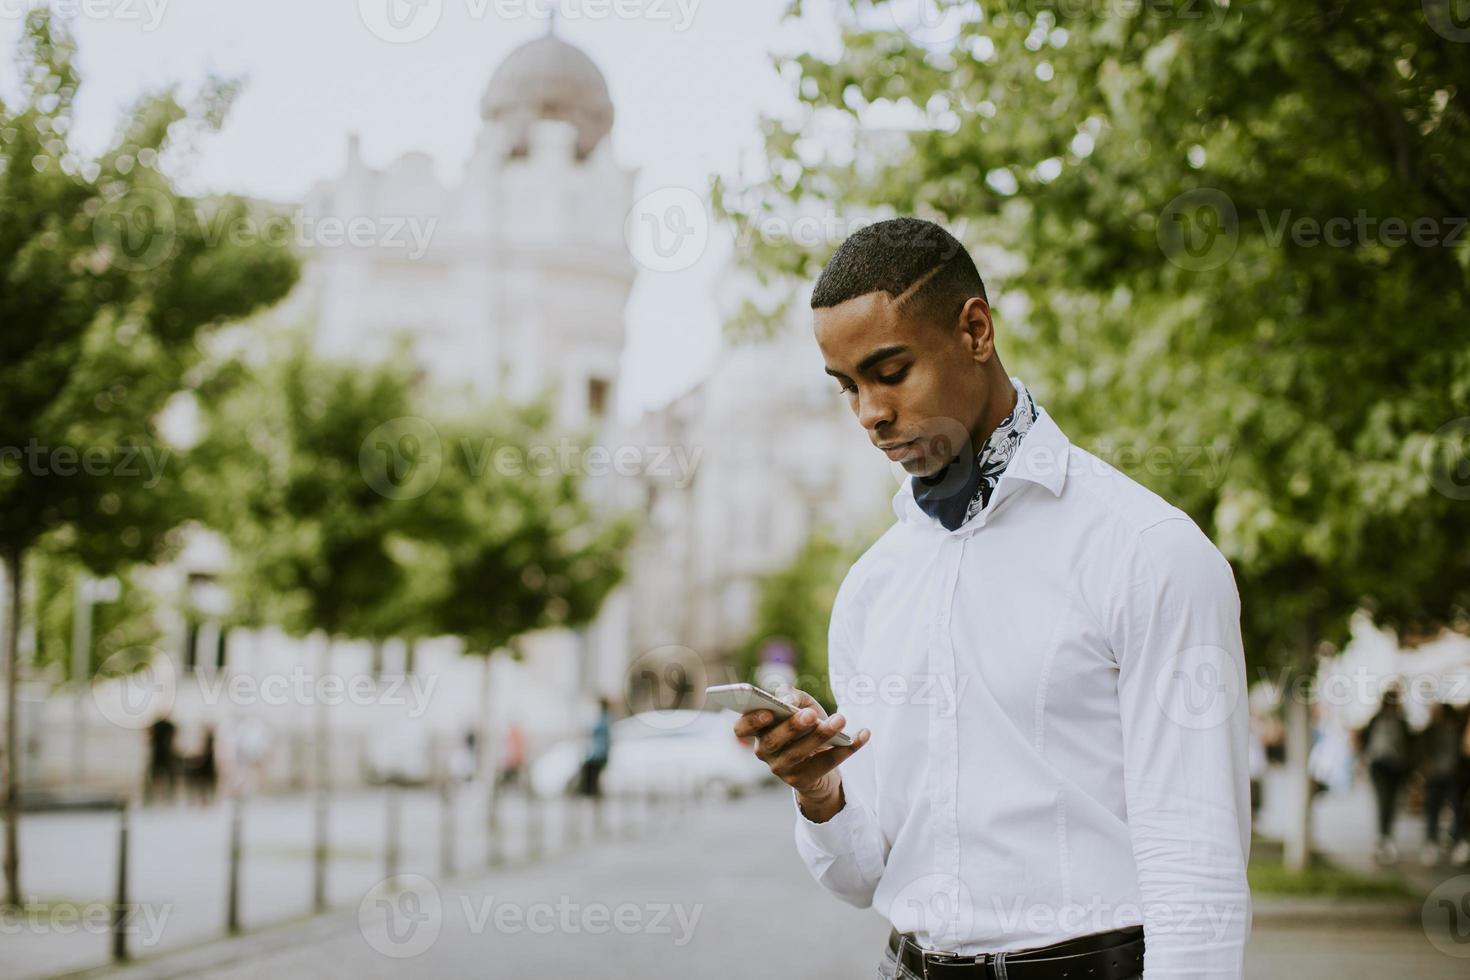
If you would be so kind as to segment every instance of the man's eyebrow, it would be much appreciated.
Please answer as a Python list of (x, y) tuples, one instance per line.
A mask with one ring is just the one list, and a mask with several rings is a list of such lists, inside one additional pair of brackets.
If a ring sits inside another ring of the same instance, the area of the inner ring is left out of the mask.
[[(859, 363), (858, 368), (859, 373), (865, 372), (874, 365), (891, 357), (908, 352), (909, 348), (905, 345), (890, 345), (876, 350), (869, 354)], [(826, 373), (835, 377), (844, 376), (839, 372), (835, 371), (830, 368), (824, 368)]]

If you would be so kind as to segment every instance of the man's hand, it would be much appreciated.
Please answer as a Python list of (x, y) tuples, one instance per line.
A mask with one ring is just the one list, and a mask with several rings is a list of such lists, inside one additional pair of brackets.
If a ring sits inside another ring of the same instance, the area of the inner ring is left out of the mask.
[(852, 746), (826, 746), (826, 742), (846, 725), (846, 719), (839, 714), (828, 717), (818, 702), (805, 692), (791, 688), (781, 693), (798, 711), (790, 718), (777, 723), (771, 710), (758, 709), (743, 713), (736, 722), (734, 729), (736, 736), (756, 738), (755, 755), (768, 765), (772, 773), (796, 790), (802, 812), (813, 822), (824, 822), (841, 810), (844, 803), (841, 779), (836, 767), (869, 741), (871, 730), (863, 729), (854, 737)]

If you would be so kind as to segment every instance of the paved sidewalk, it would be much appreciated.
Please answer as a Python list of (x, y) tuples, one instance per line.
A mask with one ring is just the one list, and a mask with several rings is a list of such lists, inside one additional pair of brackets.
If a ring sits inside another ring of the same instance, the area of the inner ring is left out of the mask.
[[(22, 882), (28, 909), (22, 916), (0, 920), (0, 980), (41, 977), (108, 963), (111, 939), (107, 926), (117, 867), (118, 817), (114, 814), (28, 815), (21, 823)], [(134, 810), (130, 823), (130, 949), (139, 958), (220, 939), (225, 935), (229, 808), (223, 805), (199, 808), (176, 805)], [(241, 921), (247, 931), (303, 920), (311, 914), (313, 800), (308, 794), (254, 801), (244, 810)], [(388, 810), (384, 789), (336, 794), (330, 812), (332, 850), (328, 880), (330, 905), (354, 907), (364, 892), (384, 876)], [(400, 871), (440, 874), (442, 809), (435, 790), (403, 790), (400, 794)], [(486, 866), (489, 857), (485, 789), (471, 784), (456, 797), (453, 837), (456, 865), (461, 873)], [(540, 802), (535, 813), (542, 826), (542, 846), (549, 854), (591, 836), (590, 811), (579, 810), (580, 825), (569, 820), (565, 801)], [(528, 848), (526, 802), (508, 793), (502, 807), (502, 852), (514, 858)], [(611, 803), (605, 816), (615, 830), (646, 819), (646, 808), (640, 800), (623, 808)]]
[[(811, 980), (871, 978), (888, 927), (875, 912), (850, 908), (827, 895), (811, 880), (793, 852), (789, 796), (777, 791), (733, 803), (710, 803), (649, 838), (589, 846), (533, 867), (523, 867), (452, 883), (419, 882), (398, 897), (365, 895), (363, 921), (355, 908), (299, 927), (289, 927), (125, 970), (90, 972), (86, 980), (158, 980), (188, 976), (214, 980), (279, 980), (283, 977), (424, 978), (579, 976), (623, 980), (669, 977), (733, 980), (771, 974), (751, 965), (754, 954), (782, 963), (781, 975)], [(1463, 980), (1470, 972), (1470, 946), (1437, 948), (1414, 917), (1412, 905), (1274, 899), (1259, 901), (1245, 974), (1253, 980), (1378, 980), (1387, 975), (1429, 980)], [(385, 930), (379, 897), (423, 925), (394, 935)], [(627, 930), (610, 927), (621, 909), (627, 909)], [(498, 918), (502, 906), (514, 914)]]

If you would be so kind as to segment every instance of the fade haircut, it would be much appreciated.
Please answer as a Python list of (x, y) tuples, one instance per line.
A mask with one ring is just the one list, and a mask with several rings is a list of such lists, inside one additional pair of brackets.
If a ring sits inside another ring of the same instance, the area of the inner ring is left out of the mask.
[(810, 305), (814, 309), (833, 307), (855, 297), (880, 290), (900, 301), (896, 310), (901, 314), (910, 313), (946, 327), (954, 322), (966, 301), (977, 294), (989, 304), (983, 281), (965, 247), (940, 225), (919, 218), (899, 217), (866, 226), (845, 239), (830, 258), (814, 287)]

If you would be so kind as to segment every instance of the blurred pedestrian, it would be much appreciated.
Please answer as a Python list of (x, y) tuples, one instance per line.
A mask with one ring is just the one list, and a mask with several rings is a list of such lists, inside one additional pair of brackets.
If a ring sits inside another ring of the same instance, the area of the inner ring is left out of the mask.
[(264, 725), (252, 716), (241, 720), (235, 727), (227, 743), (229, 747), (229, 762), (227, 791), (231, 796), (249, 797), (259, 791), (263, 778), (264, 763), (270, 747), (270, 736)]
[(191, 800), (201, 805), (208, 805), (213, 799), (218, 786), (218, 770), (216, 758), (216, 739), (214, 725), (206, 724), (204, 728), (201, 752), (189, 758), (185, 772), (185, 783)]
[(469, 730), (450, 753), (447, 764), (451, 782), (463, 784), (474, 778), (477, 768), (476, 736), (474, 730)]
[(1457, 780), (1460, 757), (1461, 737), (1459, 718), (1451, 705), (1437, 702), (1433, 707), (1430, 721), (1421, 736), (1423, 748), (1421, 755), (1423, 760), (1425, 837), (1420, 863), (1429, 868), (1437, 865), (1444, 853), (1441, 846), (1441, 819), (1445, 810), (1449, 810), (1453, 816), (1456, 806), (1451, 794)]
[(1378, 842), (1374, 859), (1383, 864), (1393, 863), (1398, 857), (1397, 847), (1391, 838), (1399, 795), (1409, 771), (1409, 731), (1405, 720), (1397, 686), (1390, 686), (1382, 696), (1379, 709), (1360, 732), (1362, 756), (1368, 767), (1376, 799)]
[(167, 715), (162, 715), (149, 727), (149, 762), (144, 788), (144, 803), (152, 803), (162, 793), (167, 801), (172, 801), (175, 793), (178, 764), (175, 749), (176, 726)]
[(507, 729), (505, 743), (498, 767), (498, 786), (519, 786), (521, 782), (521, 775), (525, 759), (525, 736), (523, 728), (518, 721), (511, 721)]
[(590, 746), (581, 768), (581, 795), (597, 798), (601, 796), (601, 775), (609, 760), (610, 754), (610, 702), (605, 698), (598, 698), (598, 716), (592, 729)]
[(1455, 774), (1450, 790), (1451, 830), (1452, 851), (1450, 857), (1452, 863), (1458, 865), (1470, 864), (1470, 703), (1459, 711), (1459, 751)]

